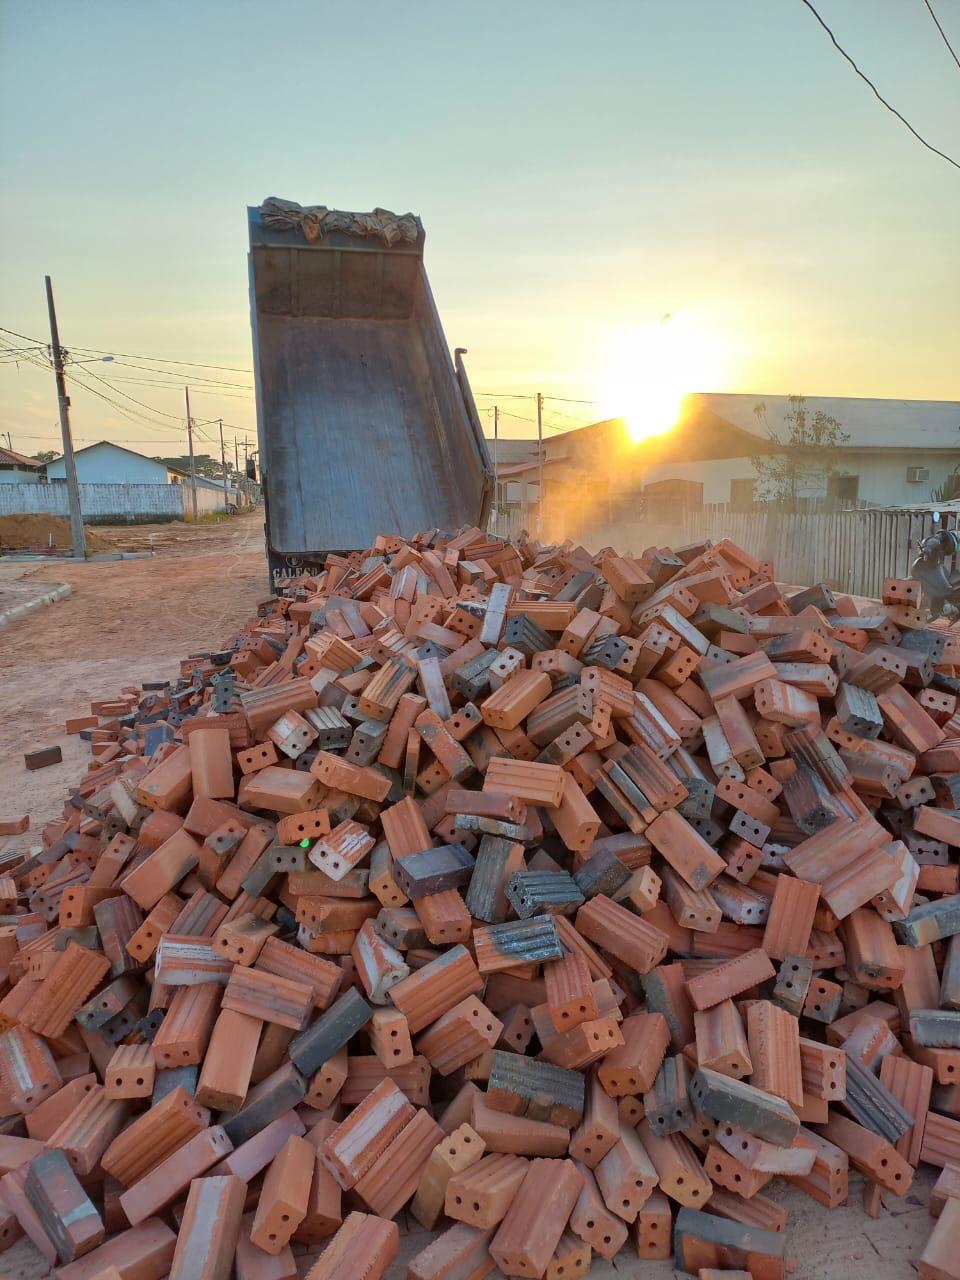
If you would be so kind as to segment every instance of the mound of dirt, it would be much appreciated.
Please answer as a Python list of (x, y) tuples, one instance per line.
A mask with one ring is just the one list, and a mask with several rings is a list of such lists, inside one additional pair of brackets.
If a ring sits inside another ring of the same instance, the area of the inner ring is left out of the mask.
[[(52, 548), (70, 548), (72, 543), (70, 525), (68, 518), (42, 514), (0, 516), (0, 552), (27, 549), (42, 551)], [(111, 543), (87, 527), (86, 538), (88, 551), (111, 550)]]

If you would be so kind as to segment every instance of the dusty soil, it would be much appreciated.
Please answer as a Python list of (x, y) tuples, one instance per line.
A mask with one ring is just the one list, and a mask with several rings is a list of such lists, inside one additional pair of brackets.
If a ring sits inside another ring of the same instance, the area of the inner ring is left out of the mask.
[[(64, 718), (88, 713), (90, 700), (114, 696), (122, 685), (176, 676), (180, 658), (190, 653), (221, 646), (269, 592), (260, 513), (251, 513), (218, 524), (139, 526), (137, 538), (155, 537), (157, 550), (152, 559), (78, 564), (67, 561), (19, 568), (34, 581), (69, 582), (73, 593), (60, 603), (37, 610), (0, 630), (0, 818), (30, 812), (35, 828), (57, 812), (70, 782), (84, 768), (86, 746), (63, 732)], [(65, 763), (32, 773), (24, 770), (23, 753), (55, 742), (62, 746)], [(109, 547), (121, 544), (129, 530), (103, 530)]]
[[(69, 548), (72, 544), (70, 524), (67, 518), (41, 514), (31, 515), (0, 516), (0, 547), (7, 549), (27, 549), (46, 550), (50, 548)], [(88, 527), (86, 531), (88, 551), (111, 550), (111, 543), (101, 536), (100, 532)]]

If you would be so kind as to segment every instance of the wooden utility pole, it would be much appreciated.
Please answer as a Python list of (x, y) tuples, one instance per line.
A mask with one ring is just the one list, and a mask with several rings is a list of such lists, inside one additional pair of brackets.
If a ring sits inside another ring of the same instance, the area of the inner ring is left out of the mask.
[(544, 479), (544, 455), (542, 421), (543, 394), (538, 392), (537, 397), (538, 458), (538, 537), (542, 539), (544, 526), (544, 508), (545, 502)]
[(190, 472), (192, 496), (192, 517), (195, 522), (198, 518), (198, 511), (195, 464), (193, 438), (193, 428), (189, 397), (189, 386), (185, 390), (187, 426), (189, 449)]
[(493, 513), (495, 529), (499, 519), (499, 489), (498, 466), (498, 441), (499, 411), (498, 406), (494, 404), (494, 446), (493, 453), (494, 487)]
[(51, 352), (56, 381), (70, 521), (73, 556), (78, 559), (86, 559), (85, 535), (83, 525), (78, 483), (69, 418), (69, 399), (67, 395), (64, 370), (64, 353), (60, 345), (51, 278), (46, 275), (45, 284), (51, 334)]
[(238, 440), (235, 436), (234, 442), (235, 464), (235, 479), (239, 482), (238, 444)]

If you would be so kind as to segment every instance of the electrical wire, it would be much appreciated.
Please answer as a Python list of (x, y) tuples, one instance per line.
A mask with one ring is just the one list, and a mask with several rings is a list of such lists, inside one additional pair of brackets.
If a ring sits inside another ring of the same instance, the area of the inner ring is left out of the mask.
[[(501, 416), (506, 416), (536, 425), (536, 420), (525, 416), (516, 414), (511, 411), (500, 408), (500, 412)], [(570, 430), (569, 428), (559, 427), (544, 423), (541, 428), (545, 431), (562, 433)]]
[(594, 420), (590, 419), (579, 418), (559, 410), (546, 408), (545, 412), (568, 419), (570, 421), (575, 422), (582, 426), (588, 425), (592, 425)]
[(242, 373), (252, 376), (253, 371), (249, 368), (197, 362), (132, 353), (115, 352), (104, 349), (77, 346), (70, 349), (99, 354), (112, 355), (116, 358), (139, 360), (151, 360), (157, 363), (162, 363)]
[[(111, 379), (111, 383), (126, 383), (132, 385), (148, 386), (168, 390), (178, 390), (178, 384), (143, 378), (133, 378), (121, 375), (116, 375)], [(197, 386), (192, 379), (189, 384), (191, 395), (203, 395), (227, 398), (244, 399), (248, 398), (245, 393), (224, 391), (211, 387)]]
[(138, 400), (121, 389), (116, 387), (109, 381), (88, 367), (84, 372), (86, 376), (92, 377), (115, 392), (115, 394), (122, 396), (140, 407), (168, 418), (172, 418), (182, 422), (184, 418), (182, 414), (173, 414)]
[(0, 331), (22, 339), (30, 343), (38, 344), (42, 346), (47, 345), (38, 338), (20, 333), (0, 326)]
[[(149, 365), (139, 364), (115, 358), (111, 362), (119, 366), (162, 375), (168, 378), (183, 381), (184, 375), (175, 370), (159, 369)], [(210, 378), (199, 375), (190, 375), (189, 380), (191, 386), (202, 383), (211, 385), (238, 388), (252, 392), (254, 388), (249, 384)]]
[(955, 62), (960, 68), (960, 59), (950, 42), (929, 0), (924, 0), (925, 5), (931, 16), (944, 42)]
[(536, 394), (508, 393), (485, 391), (473, 391), (474, 396), (491, 397), (501, 399), (517, 399), (536, 400)]
[[(164, 430), (170, 430), (169, 425), (152, 418), (137, 409), (131, 409), (87, 384), (74, 373), (68, 370), (65, 374), (65, 378), (71, 385), (79, 387), (109, 404), (130, 421), (143, 423), (147, 425), (155, 426)], [(184, 423), (184, 418), (178, 420)], [(170, 439), (174, 437), (166, 437)]]
[[(75, 366), (68, 362), (63, 375), (72, 383), (97, 396), (108, 403), (130, 421), (140, 421), (148, 425), (166, 428), (167, 424), (136, 410), (129, 411), (115, 400), (83, 382), (75, 372)], [(92, 377), (120, 396), (148, 411), (179, 422), (186, 422), (182, 415), (172, 414), (131, 396), (91, 369), (85, 367), (83, 371), (85, 375)], [(48, 362), (26, 354), (20, 358), (47, 373), (51, 370)], [(249, 439), (256, 434), (241, 425), (224, 422), (224, 426)], [(0, 355), (15, 349), (5, 339), (0, 339)], [(31, 341), (27, 336), (1, 326), (0, 332)], [(89, 350), (86, 348), (72, 348), (72, 350)], [(212, 443), (217, 443), (209, 437), (205, 437)], [(45, 349), (41, 344), (39, 349)]]
[(835, 48), (850, 65), (861, 79), (866, 83), (880, 103), (897, 118), (924, 147), (945, 160), (955, 168), (960, 169), (960, 163), (927, 141), (892, 104), (885, 99), (870, 79), (860, 68), (849, 53), (840, 45), (833, 32), (810, 0), (800, 0), (810, 11), (827, 34)]

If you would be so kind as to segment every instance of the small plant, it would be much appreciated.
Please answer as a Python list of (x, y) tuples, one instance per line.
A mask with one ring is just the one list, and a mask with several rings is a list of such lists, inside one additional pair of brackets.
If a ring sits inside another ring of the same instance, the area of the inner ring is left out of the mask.
[(766, 404), (759, 402), (754, 409), (754, 414), (764, 426), (774, 447), (772, 452), (750, 457), (757, 474), (757, 501), (777, 503), (789, 509), (795, 508), (801, 499), (820, 495), (826, 486), (827, 478), (838, 471), (842, 447), (850, 438), (836, 419), (818, 410), (812, 413), (807, 409), (805, 396), (789, 396), (789, 406), (782, 427), (775, 429), (766, 421)]
[(940, 504), (948, 502), (960, 496), (960, 463), (941, 484), (930, 490), (931, 501)]

